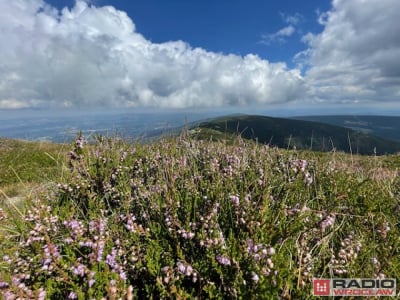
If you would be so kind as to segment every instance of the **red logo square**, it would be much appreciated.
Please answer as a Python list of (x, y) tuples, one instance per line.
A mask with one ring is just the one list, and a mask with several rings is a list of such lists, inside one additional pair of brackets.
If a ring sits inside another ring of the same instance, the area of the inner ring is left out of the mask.
[(330, 279), (315, 279), (314, 277), (313, 282), (313, 295), (316, 296), (330, 296)]

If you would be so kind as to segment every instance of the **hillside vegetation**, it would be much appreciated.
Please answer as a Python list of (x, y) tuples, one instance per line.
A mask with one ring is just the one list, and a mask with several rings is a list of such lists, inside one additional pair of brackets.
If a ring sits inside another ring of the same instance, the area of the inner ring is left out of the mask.
[(392, 140), (387, 140), (383, 138), (347, 128), (317, 122), (280, 118), (275, 118), (263, 116), (239, 115), (216, 118), (199, 124), (199, 129), (210, 129), (224, 133), (235, 134), (240, 134), (243, 138), (257, 140), (259, 143), (273, 145), (283, 148), (294, 149), (292, 148), (320, 151), (331, 151), (333, 150), (344, 151), (348, 153), (365, 154), (371, 155), (376, 154), (383, 154), (400, 152), (400, 142)]
[(333, 115), (331, 116), (303, 116), (293, 117), (293, 119), (304, 120), (324, 123), (350, 128), (387, 139), (398, 141), (400, 141), (400, 116), (385, 116), (363, 115), (356, 115), (352, 116), (346, 115)]
[[(187, 130), (179, 136), (145, 144), (130, 144), (121, 139), (98, 136), (90, 145), (80, 135), (65, 156), (61, 155), (52, 162), (58, 167), (48, 173), (47, 180), (53, 182), (47, 193), (33, 194), (20, 206), (4, 204), (0, 211), (0, 293), (4, 299), (117, 299), (281, 299), (312, 299), (311, 278), (351, 277), (364, 278), (400, 278), (400, 179), (398, 175), (399, 156), (365, 156), (280, 149), (238, 138), (213, 141), (192, 138)], [(46, 164), (30, 162), (36, 171), (49, 170)], [(40, 163), (45, 157), (33, 156)]]
[(66, 149), (65, 145), (43, 142), (33, 142), (0, 138), (0, 192), (0, 202), (7, 197), (16, 197), (21, 196), (42, 185), (47, 185), (49, 181), (53, 181), (57, 178), (60, 178), (63, 170), (60, 164), (64, 159), (66, 154)]

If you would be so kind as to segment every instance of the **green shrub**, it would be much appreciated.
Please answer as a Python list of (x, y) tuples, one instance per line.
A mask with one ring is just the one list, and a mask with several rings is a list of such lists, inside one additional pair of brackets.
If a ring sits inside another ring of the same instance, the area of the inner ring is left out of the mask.
[(286, 151), (237, 140), (233, 142), (207, 142), (182, 136), (147, 144), (128, 144), (121, 139), (97, 136), (91, 145), (80, 135), (68, 157), (69, 173), (64, 175), (54, 196), (29, 202), (21, 218), (6, 209), (0, 212), (3, 230), (10, 235), (6, 246), (2, 245), (0, 292), (6, 300), (14, 297), (50, 299), (151, 298), (182, 299), (199, 297), (205, 299), (249, 298), (260, 299), (311, 299), (312, 277), (399, 277), (399, 186), (394, 178), (374, 179), (363, 166), (350, 168), (350, 156)]

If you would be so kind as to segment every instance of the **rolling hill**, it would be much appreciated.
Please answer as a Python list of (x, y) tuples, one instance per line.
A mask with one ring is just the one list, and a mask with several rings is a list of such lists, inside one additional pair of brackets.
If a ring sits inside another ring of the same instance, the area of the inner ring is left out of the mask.
[(369, 116), (361, 115), (333, 115), (331, 116), (297, 116), (292, 119), (319, 122), (339, 126), (348, 128), (384, 138), (393, 140), (400, 141), (400, 116), (379, 116), (367, 115)]
[(336, 150), (361, 154), (375, 154), (395, 153), (400, 152), (400, 142), (389, 140), (379, 137), (351, 129), (319, 122), (280, 118), (252, 115), (239, 115), (216, 118), (199, 123), (199, 131), (212, 130), (215, 132), (233, 134), (240, 134), (243, 138), (256, 140), (260, 143), (270, 144), (282, 148), (288, 148), (307, 149), (319, 151), (327, 151)]

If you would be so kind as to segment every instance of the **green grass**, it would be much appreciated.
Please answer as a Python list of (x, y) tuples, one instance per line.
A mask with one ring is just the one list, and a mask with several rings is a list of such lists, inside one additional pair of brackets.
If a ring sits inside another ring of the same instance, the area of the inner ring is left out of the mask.
[(27, 194), (42, 184), (59, 179), (62, 175), (63, 170), (62, 165), (65, 161), (66, 150), (65, 145), (43, 142), (33, 142), (5, 139), (0, 139), (0, 189), (4, 192), (0, 194), (0, 200), (9, 197), (22, 196)]
[[(400, 278), (400, 226), (398, 216), (400, 212), (400, 180), (398, 174), (399, 156), (360, 156), (334, 152), (328, 153), (277, 149), (225, 135), (212, 138), (185, 131), (181, 136), (164, 139), (147, 144), (130, 144), (118, 138), (98, 137), (91, 146), (79, 138), (68, 156), (62, 147), (51, 154), (57, 166), (49, 164), (48, 180), (59, 181), (57, 189), (33, 195), (22, 207), (6, 206), (0, 212), (0, 233), (7, 237), (0, 242), (0, 295), (7, 297), (62, 299), (141, 298), (160, 299), (312, 299), (312, 278), (349, 277), (365, 278), (376, 277)], [(33, 166), (40, 172), (48, 167), (44, 162)], [(47, 177), (36, 177), (32, 181), (41, 182)]]

